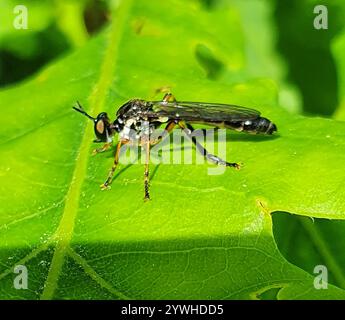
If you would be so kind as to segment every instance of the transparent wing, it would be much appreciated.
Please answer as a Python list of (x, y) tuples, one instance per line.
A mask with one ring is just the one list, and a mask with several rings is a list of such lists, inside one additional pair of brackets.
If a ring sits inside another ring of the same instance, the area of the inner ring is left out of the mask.
[(212, 103), (192, 102), (172, 102), (150, 101), (151, 107), (147, 112), (147, 117), (153, 119), (159, 117), (167, 117), (170, 119), (183, 120), (191, 122), (208, 122), (231, 121), (241, 121), (257, 119), (260, 115), (260, 112), (249, 108), (233, 105)]

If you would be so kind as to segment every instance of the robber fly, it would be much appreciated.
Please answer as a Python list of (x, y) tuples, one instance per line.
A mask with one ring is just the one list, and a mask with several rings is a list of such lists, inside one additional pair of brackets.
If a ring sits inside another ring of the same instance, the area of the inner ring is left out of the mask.
[(93, 151), (94, 155), (110, 148), (115, 134), (119, 132), (119, 141), (117, 145), (114, 159), (114, 163), (105, 181), (101, 186), (102, 189), (106, 189), (110, 186), (114, 173), (119, 161), (120, 147), (134, 140), (130, 133), (135, 132), (140, 145), (144, 147), (146, 151), (146, 155), (144, 181), (145, 199), (149, 199), (149, 164), (150, 146), (158, 143), (162, 140), (163, 136), (153, 139), (149, 137), (162, 123), (166, 123), (165, 132), (169, 133), (177, 126), (184, 131), (204, 157), (209, 161), (215, 164), (229, 167), (240, 168), (239, 164), (227, 162), (215, 155), (209, 153), (192, 135), (193, 130), (192, 123), (209, 125), (218, 128), (226, 128), (249, 133), (270, 135), (277, 130), (276, 125), (266, 118), (260, 116), (260, 112), (253, 109), (232, 105), (213, 103), (205, 103), (177, 101), (171, 93), (167, 93), (164, 97), (162, 101), (147, 101), (139, 99), (134, 99), (129, 101), (120, 107), (116, 114), (116, 118), (112, 123), (109, 119), (107, 113), (102, 112), (95, 118), (86, 113), (78, 102), (78, 107), (72, 107), (77, 111), (83, 114), (93, 121), (96, 138), (95, 142), (104, 142), (103, 146)]

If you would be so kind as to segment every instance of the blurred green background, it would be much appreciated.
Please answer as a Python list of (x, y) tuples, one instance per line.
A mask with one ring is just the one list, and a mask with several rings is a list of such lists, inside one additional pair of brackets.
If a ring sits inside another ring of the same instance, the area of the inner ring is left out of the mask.
[[(325, 1), (307, 0), (250, 0), (246, 1), (234, 0), (199, 0), (207, 10), (216, 10), (223, 6), (230, 6), (239, 14), (241, 26), (246, 36), (248, 51), (248, 68), (254, 77), (271, 77), (280, 87), (282, 105), (292, 111), (298, 111), (311, 115), (331, 116), (340, 104), (340, 86), (336, 60), (332, 52), (332, 45), (344, 28), (345, 4), (340, 0)], [(112, 7), (116, 5), (117, 0), (63, 0), (59, 1), (45, 0), (21, 1), (30, 7), (29, 29), (16, 31), (8, 21), (14, 18), (13, 8), (18, 4), (16, 0), (2, 0), (0, 4), (0, 33), (0, 87), (9, 86), (26, 79), (35, 73), (48, 63), (82, 45), (91, 37), (107, 25)], [(321, 4), (326, 5), (328, 10), (328, 30), (316, 30), (313, 26), (313, 21), (316, 15), (313, 11), (314, 7)], [(209, 77), (217, 77), (221, 72), (222, 66), (216, 59), (212, 60), (207, 51), (200, 48), (199, 59), (210, 66)]]
[[(344, 65), (341, 58), (345, 53), (341, 51), (345, 30), (345, 2), (341, 0), (318, 1), (313, 0), (194, 0), (199, 2), (208, 10), (218, 10), (223, 6), (230, 6), (239, 18), (239, 22), (244, 33), (247, 58), (247, 72), (254, 78), (262, 77), (271, 78), (279, 88), (280, 105), (292, 112), (315, 116), (343, 118), (344, 102)], [(83, 45), (92, 37), (108, 25), (112, 8), (117, 5), (117, 1), (85, 0), (52, 0), (20, 1), (30, 7), (29, 29), (25, 30), (15, 30), (8, 21), (13, 20), (13, 9), (18, 3), (14, 0), (0, 0), (0, 88), (14, 86), (28, 79), (49, 63)], [(341, 237), (345, 228), (345, 222), (316, 220), (294, 216), (287, 214), (274, 214), (274, 234), (280, 250), (289, 261), (312, 273), (315, 265), (333, 261), (333, 267), (330, 276), (330, 282), (345, 289), (345, 283), (339, 266), (343, 258), (336, 259), (332, 258), (338, 252), (340, 243), (333, 241), (335, 233)], [(207, 48), (199, 47), (196, 56), (204, 66), (210, 79), (227, 78), (226, 72), (221, 62), (214, 58)], [(313, 26), (313, 21), (316, 16), (313, 12), (314, 7), (321, 4), (326, 5), (328, 9), (328, 30), (316, 30)], [(224, 39), (227, 43), (232, 39)], [(240, 74), (237, 81), (241, 81)]]

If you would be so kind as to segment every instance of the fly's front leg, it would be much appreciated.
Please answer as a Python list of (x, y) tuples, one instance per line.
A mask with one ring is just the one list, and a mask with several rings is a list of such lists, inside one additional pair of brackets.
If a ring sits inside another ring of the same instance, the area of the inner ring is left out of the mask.
[(112, 142), (108, 143), (105, 143), (101, 148), (97, 148), (93, 150), (92, 155), (97, 155), (95, 154), (101, 153), (109, 149), (110, 147), (111, 149), (112, 143)]
[(185, 125), (181, 120), (178, 124), (182, 130), (186, 133), (187, 137), (191, 139), (193, 143), (201, 154), (209, 161), (213, 163), (218, 165), (222, 165), (230, 167), (233, 167), (237, 169), (240, 169), (240, 165), (236, 163), (230, 163), (223, 160), (217, 156), (209, 153), (196, 139), (193, 135), (192, 137), (192, 132), (194, 131), (193, 127), (190, 125)]
[(105, 182), (100, 186), (102, 190), (108, 189), (110, 186), (111, 182), (113, 178), (114, 173), (117, 167), (119, 160), (120, 150), (122, 145), (126, 144), (130, 141), (128, 140), (120, 140), (117, 145), (114, 158), (114, 162), (112, 167), (109, 173)]

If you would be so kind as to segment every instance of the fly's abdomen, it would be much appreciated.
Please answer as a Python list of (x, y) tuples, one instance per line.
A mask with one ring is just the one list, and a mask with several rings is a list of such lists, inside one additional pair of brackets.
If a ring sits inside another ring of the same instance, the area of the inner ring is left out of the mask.
[(262, 117), (258, 117), (257, 119), (241, 121), (233, 121), (225, 122), (224, 125), (227, 128), (233, 129), (238, 131), (242, 131), (254, 134), (271, 134), (276, 131), (277, 131), (277, 129), (276, 125), (266, 118)]

